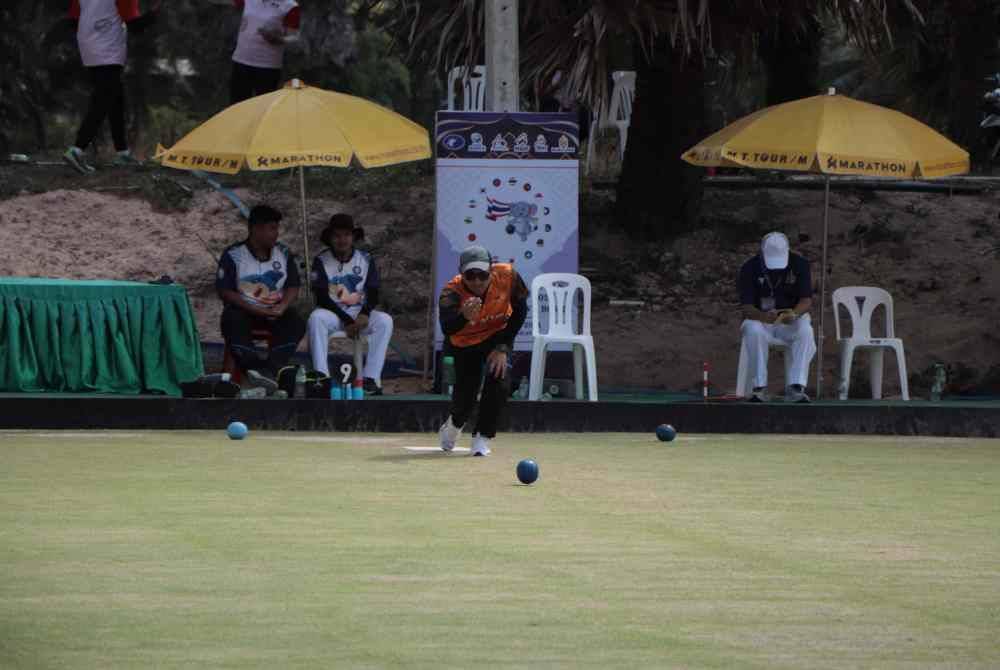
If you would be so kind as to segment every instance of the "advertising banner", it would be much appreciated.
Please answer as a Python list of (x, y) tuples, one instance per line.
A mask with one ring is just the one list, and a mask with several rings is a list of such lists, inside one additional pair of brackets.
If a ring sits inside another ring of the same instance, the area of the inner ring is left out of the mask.
[[(496, 262), (511, 263), (529, 286), (535, 275), (548, 272), (578, 272), (579, 244), (578, 232), (579, 130), (576, 114), (541, 113), (438, 112), (435, 139), (436, 163), (435, 302), (444, 284), (457, 274), (460, 251), (475, 243), (488, 249)], [(531, 321), (530, 304), (528, 319), (515, 341), (515, 350), (531, 350)], [(435, 304), (435, 349), (442, 348), (443, 336), (437, 323)]]

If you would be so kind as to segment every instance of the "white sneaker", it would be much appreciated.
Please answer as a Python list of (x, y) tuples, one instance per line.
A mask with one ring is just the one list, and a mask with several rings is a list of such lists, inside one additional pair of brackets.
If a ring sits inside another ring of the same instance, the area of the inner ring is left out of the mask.
[(463, 427), (457, 427), (453, 424), (450, 415), (446, 421), (439, 430), (440, 442), (440, 446), (443, 451), (448, 452), (452, 451), (461, 434)]
[(263, 388), (269, 396), (279, 388), (277, 382), (269, 377), (255, 370), (247, 370), (246, 376), (248, 380), (247, 386), (251, 388)]
[(490, 439), (477, 434), (473, 436), (470, 454), (473, 456), (486, 456), (490, 454), (491, 450), (489, 446)]

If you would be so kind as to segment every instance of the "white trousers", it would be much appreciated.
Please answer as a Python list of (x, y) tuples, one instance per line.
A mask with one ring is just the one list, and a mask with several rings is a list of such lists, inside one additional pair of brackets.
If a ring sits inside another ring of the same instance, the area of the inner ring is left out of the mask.
[(785, 383), (789, 385), (796, 384), (806, 386), (811, 362), (816, 352), (816, 347), (810, 315), (806, 313), (791, 324), (767, 324), (753, 320), (743, 320), (741, 328), (743, 344), (749, 354), (749, 375), (754, 388), (767, 386), (769, 348), (773, 345), (783, 345), (789, 347), (791, 358), (790, 377)]
[[(373, 379), (381, 385), (381, 376), (388, 348), (393, 331), (393, 320), (391, 315), (374, 309), (369, 316), (369, 323), (360, 333), (368, 338), (368, 351), (362, 377)], [(328, 363), (329, 341), (331, 334), (344, 329), (340, 319), (335, 313), (324, 308), (315, 308), (309, 317), (307, 331), (314, 370), (329, 375)], [(357, 316), (352, 310), (351, 317)]]

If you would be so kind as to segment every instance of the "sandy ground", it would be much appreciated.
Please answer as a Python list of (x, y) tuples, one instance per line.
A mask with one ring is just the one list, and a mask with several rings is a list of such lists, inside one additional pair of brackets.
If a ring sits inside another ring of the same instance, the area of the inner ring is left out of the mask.
[[(611, 202), (597, 193), (583, 206), (581, 264), (594, 283), (594, 331), (601, 384), (611, 387), (639, 387), (687, 390), (699, 388), (703, 360), (711, 364), (713, 387), (730, 392), (735, 386), (739, 323), (734, 279), (742, 261), (754, 254), (761, 234), (773, 229), (786, 231), (795, 250), (812, 260), (815, 283), (819, 285), (822, 230), (821, 192), (769, 190), (707, 190), (701, 229), (658, 246), (641, 246), (630, 242), (605, 223)], [(968, 383), (1000, 363), (1000, 333), (997, 326), (1000, 291), (998, 200), (992, 193), (977, 196), (848, 191), (834, 193), (831, 200), (828, 290), (845, 285), (883, 286), (895, 297), (897, 336), (904, 339), (911, 376), (940, 361), (954, 367), (956, 384)], [(154, 206), (138, 189), (121, 193), (80, 189), (94, 184), (61, 175), (48, 192), (16, 194), (0, 202), (0, 275), (151, 280), (165, 274), (188, 288), (203, 341), (219, 341), (219, 302), (214, 293), (214, 256), (245, 235), (245, 225), (228, 200), (210, 190), (198, 189), (183, 209), (168, 211)], [(341, 199), (310, 197), (309, 228), (315, 254), (319, 231), (332, 211), (350, 211), (367, 231), (367, 245), (377, 253), (385, 283), (385, 307), (396, 319), (394, 346), (420, 362), (426, 335), (433, 211), (433, 180), (428, 177), (406, 188), (351, 193)], [(291, 220), (282, 239), (301, 255), (303, 246), (293, 188), (266, 194)], [(832, 312), (827, 309), (824, 366), (827, 390), (835, 384), (839, 367)], [(887, 355), (885, 392), (898, 393), (895, 363)], [(609, 300), (643, 300), (643, 307), (612, 307)], [(781, 386), (781, 364), (776, 359), (771, 366), (776, 388)], [(236, 192), (249, 203), (261, 199), (261, 194), (243, 189)], [(416, 390), (415, 382), (390, 384), (390, 390)], [(855, 382), (852, 395), (863, 396), (868, 386)], [(865, 361), (861, 361), (854, 380), (865, 380)], [(814, 327), (819, 330), (819, 309), (813, 309)]]

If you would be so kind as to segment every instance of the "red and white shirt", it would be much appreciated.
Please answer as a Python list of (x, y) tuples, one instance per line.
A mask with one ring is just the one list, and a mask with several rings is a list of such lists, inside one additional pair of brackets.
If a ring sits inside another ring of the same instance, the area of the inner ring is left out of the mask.
[(258, 31), (262, 28), (280, 31), (283, 35), (285, 31), (298, 31), (300, 24), (300, 10), (296, 0), (233, 0), (235, 6), (243, 10), (242, 18), (236, 47), (231, 60), (241, 64), (259, 68), (280, 69), (283, 61), (284, 45), (275, 45), (268, 42)]
[(78, 19), (77, 39), (83, 65), (87, 67), (110, 65), (125, 65), (127, 53), (127, 29), (125, 22), (139, 18), (138, 0), (71, 0), (69, 13), (71, 18)]

